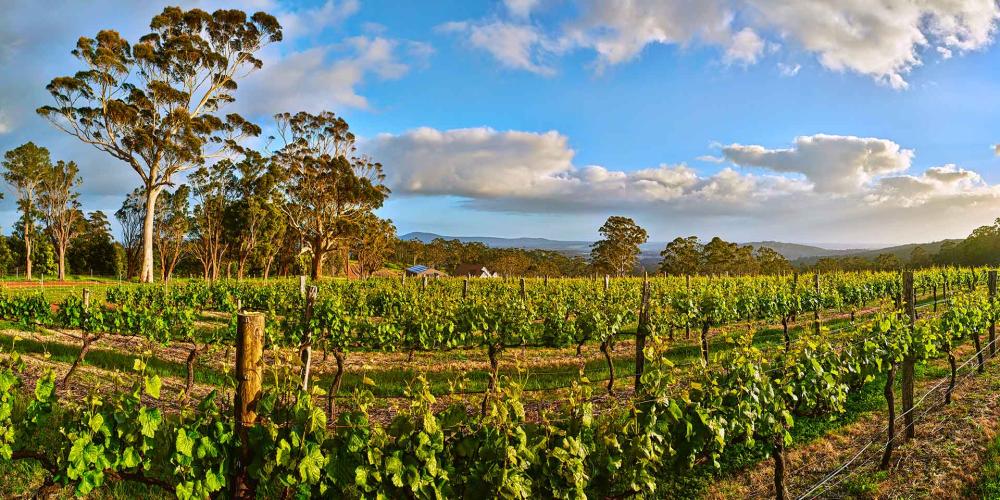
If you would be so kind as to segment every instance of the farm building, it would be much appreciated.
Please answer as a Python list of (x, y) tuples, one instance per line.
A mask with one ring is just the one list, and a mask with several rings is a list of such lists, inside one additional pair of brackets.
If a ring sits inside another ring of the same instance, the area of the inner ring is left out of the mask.
[(425, 276), (430, 277), (442, 277), (447, 276), (447, 274), (439, 270), (422, 265), (414, 265), (405, 270), (407, 276), (412, 276), (421, 277)]
[(478, 264), (467, 264), (461, 264), (456, 267), (453, 274), (460, 277), (464, 276), (486, 278), (498, 277), (498, 274), (490, 272), (486, 267)]

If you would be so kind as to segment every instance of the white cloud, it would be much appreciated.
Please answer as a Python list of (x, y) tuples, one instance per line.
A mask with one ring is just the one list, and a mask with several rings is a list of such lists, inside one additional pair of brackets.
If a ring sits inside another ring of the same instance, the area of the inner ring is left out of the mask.
[(358, 0), (327, 0), (321, 5), (311, 8), (282, 13), (277, 16), (282, 26), (284, 35), (286, 40), (300, 38), (315, 35), (329, 28), (337, 26), (360, 10), (360, 4)]
[(500, 21), (491, 21), (483, 23), (461, 22), (450, 22), (439, 27), (440, 31), (462, 34), (470, 46), (490, 53), (495, 59), (508, 68), (524, 70), (543, 75), (552, 75), (555, 69), (539, 61), (552, 51), (552, 43), (544, 37), (540, 31), (530, 24), (511, 23)]
[(793, 77), (797, 75), (801, 69), (801, 64), (787, 64), (778, 62), (777, 66), (781, 75), (785, 77)]
[(906, 88), (905, 75), (922, 63), (920, 50), (934, 41), (946, 48), (964, 51), (980, 49), (991, 42), (1000, 11), (992, 0), (889, 0), (874, 2), (859, 0), (807, 0), (792, 2), (781, 0), (747, 0), (759, 16), (759, 23), (777, 30), (782, 36), (795, 40), (807, 51), (815, 53), (823, 66), (834, 71), (850, 70), (873, 78), (894, 88)]
[(363, 148), (385, 165), (388, 181), (395, 194), (402, 195), (444, 195), (465, 198), (471, 205), (488, 210), (513, 211), (588, 211), (627, 207), (653, 207), (669, 204), (679, 207), (695, 204), (715, 210), (735, 204), (744, 206), (809, 188), (804, 182), (768, 175), (746, 175), (727, 168), (714, 175), (702, 176), (686, 165), (663, 165), (626, 172), (593, 165), (579, 167), (573, 164), (574, 151), (569, 148), (567, 138), (555, 131), (540, 133), (517, 131), (498, 131), (488, 128), (459, 129), (442, 131), (429, 128), (420, 128), (398, 135), (382, 134), (365, 144)]
[(600, 0), (579, 0), (580, 8), (584, 13), (581, 18), (569, 24), (562, 36), (565, 43), (594, 50), (598, 56), (597, 65), (598, 69), (632, 60), (649, 44), (675, 44), (686, 45), (695, 41), (733, 47), (730, 24), (732, 13), (724, 0), (679, 1), (633, 0), (622, 2), (607, 2)]
[[(540, 72), (536, 57), (546, 44), (554, 54), (576, 49), (592, 50), (596, 55), (595, 68), (599, 70), (636, 59), (646, 47), (656, 44), (687, 46), (695, 44), (717, 47), (724, 63), (754, 64), (778, 45), (791, 51), (802, 50), (815, 56), (823, 67), (836, 72), (848, 71), (867, 76), (896, 90), (908, 87), (907, 75), (922, 64), (924, 50), (933, 49), (945, 60), (954, 54), (982, 49), (992, 43), (1000, 16), (1000, 9), (994, 0), (757, 0), (626, 0), (618, 2), (599, 0), (572, 0), (576, 8), (566, 10), (579, 14), (555, 22), (547, 29), (523, 22), (534, 6), (534, 2), (508, 2), (508, 10), (517, 23), (512, 24), (502, 19), (463, 22), (466, 27), (480, 27), (464, 31), (468, 37), (480, 36), (471, 46), (490, 52), (508, 67)], [(516, 47), (499, 47), (503, 36), (516, 36), (511, 26), (517, 26), (516, 41), (505, 42)], [(781, 70), (783, 75), (790, 76), (797, 72), (798, 65)]]
[(756, 63), (764, 50), (766, 42), (762, 39), (750, 28), (744, 28), (733, 35), (731, 43), (723, 55), (723, 61), (727, 63), (734, 63), (751, 64)]
[[(381, 134), (361, 146), (384, 164), (395, 197), (436, 196), (457, 197), (462, 205), (482, 211), (531, 214), (572, 214), (576, 217), (614, 213), (633, 215), (668, 235), (717, 232), (735, 238), (779, 237), (825, 241), (881, 242), (961, 236), (978, 225), (991, 221), (1000, 209), (1000, 187), (988, 184), (975, 172), (950, 165), (929, 168), (918, 174), (908, 174), (913, 152), (885, 139), (821, 135), (796, 138), (793, 148), (772, 151), (758, 146), (740, 146), (732, 151), (748, 154), (763, 172), (754, 173), (726, 167), (716, 172), (701, 172), (683, 164), (665, 164), (629, 171), (597, 165), (576, 166), (568, 138), (557, 132), (498, 131), (488, 128), (445, 130), (422, 128), (399, 134)], [(842, 183), (833, 181), (839, 176), (849, 180)]]
[(769, 149), (759, 145), (732, 144), (721, 148), (726, 159), (740, 166), (759, 167), (782, 173), (800, 173), (813, 183), (817, 192), (845, 194), (854, 192), (877, 176), (903, 171), (909, 168), (913, 154), (913, 150), (903, 149), (894, 142), (884, 139), (820, 134), (796, 137), (793, 148)]
[(538, 7), (542, 0), (503, 0), (503, 2), (508, 12), (510, 12), (512, 16), (524, 18), (527, 17)]

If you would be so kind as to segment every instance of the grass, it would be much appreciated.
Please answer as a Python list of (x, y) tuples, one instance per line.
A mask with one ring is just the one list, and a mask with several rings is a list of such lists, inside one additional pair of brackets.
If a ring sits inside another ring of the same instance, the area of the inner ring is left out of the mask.
[(981, 469), (978, 488), (982, 499), (1000, 499), (1000, 435), (997, 435), (990, 444), (987, 449)]

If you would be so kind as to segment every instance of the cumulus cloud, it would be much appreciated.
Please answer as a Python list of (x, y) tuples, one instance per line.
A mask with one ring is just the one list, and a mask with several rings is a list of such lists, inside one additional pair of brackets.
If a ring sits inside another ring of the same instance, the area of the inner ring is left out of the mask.
[(723, 56), (724, 63), (735, 63), (752, 64), (756, 62), (763, 52), (767, 43), (750, 28), (744, 28), (733, 35), (730, 45), (726, 50)]
[[(871, 242), (874, 234), (883, 242), (914, 238), (930, 240), (941, 237), (942, 228), (966, 230), (992, 219), (1000, 208), (1000, 187), (988, 184), (978, 173), (952, 165), (935, 166), (918, 173), (909, 173), (914, 153), (887, 139), (821, 135), (797, 137), (790, 148), (780, 149), (738, 145), (724, 146), (722, 159), (738, 165), (713, 172), (702, 172), (683, 164), (664, 164), (632, 170), (621, 170), (599, 165), (578, 165), (567, 137), (557, 132), (500, 131), (489, 128), (442, 130), (422, 127), (399, 134), (380, 134), (361, 146), (385, 165), (388, 181), (396, 197), (441, 196), (457, 197), (462, 205), (482, 211), (533, 214), (590, 214), (625, 213), (653, 221), (651, 227), (683, 232), (721, 231), (733, 237), (753, 238), (775, 233), (775, 221), (781, 221), (778, 235)], [(938, 234), (925, 235), (930, 224), (939, 224)], [(957, 214), (962, 213), (962, 225), (954, 222)]]
[(424, 61), (432, 50), (426, 44), (385, 38), (378, 36), (355, 36), (337, 44), (320, 46), (271, 58), (260, 71), (248, 78), (241, 90), (238, 109), (247, 113), (267, 116), (278, 112), (303, 110), (312, 111), (348, 107), (365, 109), (369, 107), (369, 100), (358, 92), (358, 88), (370, 77), (385, 80), (398, 79), (410, 71), (412, 62)]
[(465, 35), (469, 46), (489, 52), (500, 63), (509, 68), (524, 70), (543, 75), (552, 75), (555, 69), (541, 61), (555, 49), (549, 40), (536, 28), (529, 24), (503, 22), (494, 20), (486, 22), (450, 22), (439, 26), (440, 31)]
[(897, 143), (884, 139), (820, 134), (796, 137), (793, 148), (769, 149), (759, 145), (732, 144), (722, 148), (723, 157), (735, 164), (748, 167), (761, 167), (777, 172), (802, 174), (813, 183), (816, 192), (844, 194), (854, 192), (875, 177), (905, 170), (910, 167), (913, 151), (901, 148)]
[(793, 77), (797, 75), (801, 69), (801, 64), (792, 64), (778, 63), (777, 66), (780, 74), (785, 77)]
[(713, 205), (718, 208), (734, 204), (743, 205), (756, 203), (808, 188), (803, 182), (772, 175), (746, 175), (727, 168), (713, 175), (703, 175), (683, 164), (666, 164), (630, 171), (613, 170), (597, 165), (576, 166), (573, 162), (574, 153), (565, 136), (554, 131), (541, 133), (517, 131), (499, 131), (489, 128), (442, 130), (420, 128), (396, 135), (383, 133), (363, 146), (385, 165), (389, 183), (395, 193), (402, 195), (444, 195), (464, 198), (473, 206), (483, 209), (509, 211), (558, 211), (601, 210), (610, 208), (659, 206), (665, 204), (681, 207), (693, 204)]
[[(631, 0), (620, 2), (596, 0), (574, 0), (576, 14), (567, 19), (561, 19), (546, 30), (525, 22), (536, 2), (511, 0), (507, 3), (511, 18), (518, 19), (520, 29), (532, 31), (530, 41), (521, 32), (520, 64), (510, 64), (512, 51), (496, 49), (481, 33), (489, 25), (496, 34), (496, 25), (507, 25), (503, 19), (494, 19), (488, 23), (464, 21), (466, 26), (481, 26), (463, 32), (475, 48), (486, 50), (510, 67), (538, 72), (537, 64), (525, 64), (544, 45), (559, 47), (561, 52), (577, 49), (593, 51), (596, 56), (595, 67), (599, 70), (636, 59), (649, 45), (662, 44), (685, 46), (696, 44), (718, 47), (724, 63), (753, 64), (761, 59), (769, 47), (787, 46), (791, 50), (802, 50), (815, 56), (823, 67), (836, 72), (848, 71), (867, 76), (892, 88), (903, 89), (908, 86), (907, 75), (923, 63), (923, 52), (930, 48), (946, 60), (954, 54), (982, 49), (992, 43), (1000, 16), (1000, 7), (992, 0), (885, 0), (874, 2), (859, 0), (699, 0)], [(792, 66), (781, 71), (785, 75), (797, 73), (798, 66)], [(481, 43), (471, 42), (472, 36), (479, 36)]]
[(505, 7), (514, 17), (528, 17), (540, 4), (541, 0), (504, 0)]

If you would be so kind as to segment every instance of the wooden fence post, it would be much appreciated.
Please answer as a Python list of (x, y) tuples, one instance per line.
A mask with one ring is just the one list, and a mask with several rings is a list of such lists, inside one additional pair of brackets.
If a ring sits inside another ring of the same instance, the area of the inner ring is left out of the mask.
[(526, 300), (525, 280), (522, 276), (520, 279), (520, 296), (522, 300)]
[(82, 296), (84, 310), (89, 309), (90, 303), (90, 290), (86, 288), (85, 287), (82, 291)]
[(299, 285), (300, 295), (301, 297), (305, 297), (306, 293), (306, 276), (300, 274), (299, 279)]
[[(988, 271), (988, 292), (991, 303), (995, 299), (997, 291), (997, 270), (993, 269)], [(989, 337), (990, 347), (989, 349), (990, 357), (994, 357), (996, 354), (996, 347), (995, 343), (996, 337), (996, 321), (991, 317), (989, 328)]]
[(240, 446), (240, 451), (235, 463), (233, 498), (255, 498), (255, 485), (250, 481), (247, 469), (253, 454), (249, 444), (248, 429), (253, 427), (257, 420), (257, 404), (261, 396), (264, 319), (263, 312), (247, 312), (238, 314), (236, 356), (236, 379), (237, 387), (234, 404), (236, 431)]
[(303, 321), (306, 329), (300, 350), (301, 359), (303, 364), (302, 373), (302, 391), (308, 391), (309, 381), (311, 369), (312, 354), (313, 332), (311, 326), (311, 320), (313, 316), (313, 312), (318, 293), (318, 287), (311, 286), (307, 288)]
[(462, 294), (462, 299), (466, 299), (468, 294), (469, 278), (465, 278), (463, 281)]
[(425, 290), (427, 289), (428, 279), (427, 275), (425, 275), (422, 277), (421, 286), (421, 290)]
[(606, 274), (604, 277), (604, 290), (606, 293), (609, 289), (610, 281), (610, 276)]
[[(904, 414), (904, 442), (915, 437), (915, 429), (914, 416), (912, 410), (914, 402), (914, 380), (915, 356), (911, 351), (904, 359), (902, 363), (902, 381), (901, 385), (902, 391), (902, 410)], [(903, 280), (903, 301), (909, 327), (912, 331), (915, 321), (915, 316), (913, 276), (913, 271), (904, 271), (902, 276)]]

